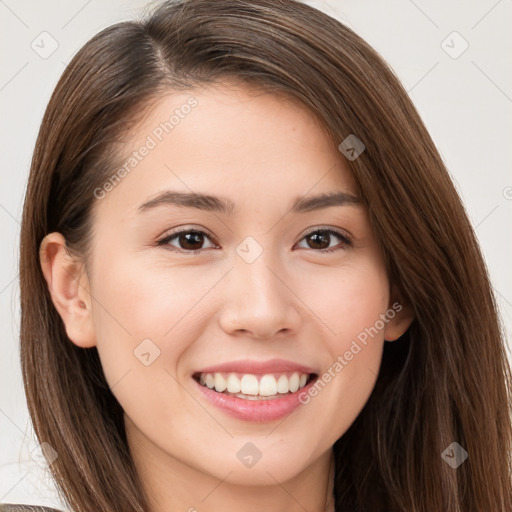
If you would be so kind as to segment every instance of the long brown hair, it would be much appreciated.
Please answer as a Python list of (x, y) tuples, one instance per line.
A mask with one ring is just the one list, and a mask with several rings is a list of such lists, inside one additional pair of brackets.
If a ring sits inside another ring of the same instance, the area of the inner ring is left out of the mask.
[[(348, 431), (334, 444), (336, 511), (466, 512), (479, 510), (509, 512), (512, 508), (511, 457), (511, 376), (503, 333), (485, 265), (472, 228), (436, 147), (402, 86), (380, 56), (349, 28), (318, 10), (293, 0), (187, 0), (165, 2), (144, 20), (118, 23), (97, 34), (76, 54), (59, 81), (46, 110), (34, 152), (23, 211), (20, 261), (22, 369), (29, 409), (39, 441), (49, 443), (59, 454), (51, 468), (64, 497), (74, 511), (130, 512), (148, 510), (148, 502), (130, 456), (125, 435), (122, 410), (106, 383), (96, 349), (81, 349), (70, 342), (47, 289), (39, 264), (39, 246), (45, 235), (56, 230), (64, 235), (69, 250), (87, 260), (91, 244), (91, 209), (95, 200), (93, 191), (107, 179), (116, 162), (115, 144), (132, 128), (147, 106), (165, 92), (185, 89), (231, 77), (298, 99), (319, 118), (336, 147), (352, 133), (365, 144), (365, 150), (356, 160), (347, 159), (385, 255), (389, 279), (414, 311), (415, 320), (399, 341), (385, 344), (381, 371), (370, 399)], [(456, 470), (441, 455), (455, 441), (469, 456)]]

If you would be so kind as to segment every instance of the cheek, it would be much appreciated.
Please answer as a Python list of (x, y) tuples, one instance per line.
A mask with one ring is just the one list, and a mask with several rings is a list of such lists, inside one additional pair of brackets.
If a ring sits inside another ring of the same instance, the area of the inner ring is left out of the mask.
[[(163, 446), (183, 460), (190, 458), (194, 447), (208, 446), (211, 442), (211, 430), (197, 427), (209, 419), (202, 406), (197, 403), (183, 384), (177, 371), (185, 354), (206, 328), (205, 324), (211, 319), (213, 306), (208, 294), (223, 275), (223, 271), (202, 271), (197, 268), (165, 268), (156, 266), (146, 273), (139, 270), (148, 266), (133, 262), (123, 264), (118, 259), (116, 267), (96, 272), (94, 317), (97, 336), (97, 346), (105, 376), (114, 395), (133, 425), (156, 446)], [(205, 471), (219, 463), (213, 454), (207, 453), (209, 458), (196, 454)]]
[(331, 268), (328, 272), (311, 274), (312, 281), (306, 280), (301, 294), (310, 308), (324, 324), (326, 333), (325, 338), (333, 354), (341, 350), (367, 328), (374, 326), (380, 315), (385, 313), (389, 300), (389, 284), (385, 270), (380, 263), (379, 259), (371, 257), (357, 258), (336, 269)]
[[(316, 275), (316, 287), (309, 287), (315, 292), (305, 295), (305, 300), (321, 321), (317, 322), (317, 326), (322, 326), (323, 338), (323, 349), (328, 353), (319, 380), (309, 396), (305, 396), (303, 403), (310, 402), (313, 408), (318, 408), (318, 413), (327, 419), (325, 425), (325, 435), (332, 443), (346, 431), (365, 405), (373, 389), (379, 372), (384, 341), (384, 332), (381, 317), (387, 312), (389, 297), (389, 286), (385, 269), (380, 265), (378, 260), (368, 259), (340, 268), (338, 275), (332, 268), (330, 274), (323, 277)], [(335, 430), (331, 425), (337, 425)]]
[[(105, 377), (114, 395), (127, 415), (136, 425), (145, 425), (149, 432), (158, 432), (163, 425), (183, 426), (190, 422), (191, 411), (201, 415), (200, 409), (176, 378), (178, 368), (183, 356), (205, 328), (204, 324), (213, 313), (208, 309), (208, 301), (200, 301), (220, 278), (214, 272), (202, 273), (197, 269), (173, 268), (154, 268), (145, 272), (140, 270), (148, 266), (117, 259), (115, 267), (100, 269), (96, 272), (93, 292), (95, 297), (93, 313), (97, 339), (97, 347)], [(177, 432), (177, 438), (166, 432), (170, 443), (178, 444), (183, 442), (179, 429), (170, 429)], [(204, 444), (209, 441), (205, 433)]]
[(110, 384), (117, 382), (120, 377), (129, 371), (134, 375), (145, 368), (145, 363), (151, 363), (151, 367), (166, 368), (174, 374), (178, 360), (191, 341), (198, 338), (212, 312), (206, 310), (209, 303), (201, 300), (222, 276), (214, 272), (202, 272), (197, 268), (150, 268), (137, 262), (136, 258), (124, 260), (117, 258), (115, 265), (106, 265), (95, 270), (92, 286), (94, 327), (97, 338), (97, 346), (106, 376)]

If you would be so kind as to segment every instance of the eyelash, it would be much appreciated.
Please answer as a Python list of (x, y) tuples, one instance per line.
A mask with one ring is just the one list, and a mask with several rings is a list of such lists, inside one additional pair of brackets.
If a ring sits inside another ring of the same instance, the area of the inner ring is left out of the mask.
[[(346, 249), (346, 247), (352, 247), (353, 244), (351, 239), (347, 235), (340, 231), (330, 228), (319, 227), (310, 231), (303, 236), (299, 242), (313, 234), (322, 233), (336, 236), (341, 239), (341, 246), (336, 246), (332, 248), (320, 249), (321, 250), (310, 249), (315, 252), (324, 253), (330, 253)], [(211, 240), (213, 237), (203, 230), (189, 228), (182, 230), (173, 232), (167, 235), (163, 238), (157, 241), (157, 246), (164, 246), (174, 239), (183, 234), (192, 233), (201, 234), (205, 235)], [(197, 254), (204, 251), (206, 249), (190, 250), (179, 249), (171, 246), (166, 246), (165, 249), (175, 252), (180, 253)]]

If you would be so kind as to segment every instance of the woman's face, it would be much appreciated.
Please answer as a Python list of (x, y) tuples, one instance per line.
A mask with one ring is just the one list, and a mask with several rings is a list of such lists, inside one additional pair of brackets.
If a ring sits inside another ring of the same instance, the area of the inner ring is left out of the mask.
[[(230, 482), (251, 485), (286, 480), (305, 470), (326, 453), (356, 418), (370, 396), (378, 374), (385, 337), (392, 338), (400, 316), (393, 310), (383, 258), (345, 160), (305, 108), (275, 95), (258, 93), (248, 88), (218, 86), (167, 95), (150, 112), (126, 147), (126, 172), (112, 169), (112, 183), (96, 191), (93, 247), (88, 279), (91, 336), (73, 339), (78, 344), (97, 347), (108, 382), (126, 414), (126, 428), (132, 450), (155, 465), (194, 470), (222, 480), (230, 473)], [(235, 390), (241, 384), (246, 400), (209, 389), (215, 385)], [(302, 389), (305, 373), (318, 376)]]

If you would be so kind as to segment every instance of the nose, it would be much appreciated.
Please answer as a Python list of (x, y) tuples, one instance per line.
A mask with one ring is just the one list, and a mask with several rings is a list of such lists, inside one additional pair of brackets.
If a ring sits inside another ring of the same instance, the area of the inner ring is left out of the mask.
[(238, 258), (232, 271), (226, 276), (224, 301), (220, 315), (220, 326), (227, 333), (233, 335), (243, 333), (248, 336), (258, 339), (266, 339), (282, 335), (290, 335), (298, 332), (302, 321), (299, 309), (300, 299), (293, 293), (293, 286), (283, 268), (274, 262), (271, 267), (264, 253), (255, 262), (248, 263)]

